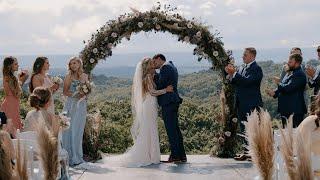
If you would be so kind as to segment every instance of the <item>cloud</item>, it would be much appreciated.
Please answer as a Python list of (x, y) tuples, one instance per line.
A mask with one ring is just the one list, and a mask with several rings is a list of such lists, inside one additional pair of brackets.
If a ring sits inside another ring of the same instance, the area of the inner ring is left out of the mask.
[(192, 14), (191, 11), (191, 7), (188, 5), (179, 5), (177, 6), (178, 12), (179, 13), (186, 16), (190, 16)]
[[(78, 53), (83, 47), (82, 40), (88, 40), (91, 34), (108, 20), (117, 18), (119, 15), (130, 11), (130, 6), (144, 12), (154, 6), (158, 0), (57, 0), (53, 1), (45, 0), (0, 0), (0, 23), (1, 21), (0, 45), (1, 53), (11, 52), (24, 53), (52, 52), (63, 53)], [(189, 19), (194, 17), (212, 27), (209, 31), (219, 30), (225, 44), (226, 48), (241, 48), (250, 44), (258, 48), (290, 47), (294, 44), (301, 46), (309, 47), (319, 44), (320, 40), (318, 35), (319, 33), (320, 21), (316, 21), (320, 18), (319, 8), (320, 4), (320, 0), (310, 0), (306, 1), (298, 0), (198, 0), (160, 0), (162, 4), (166, 3), (178, 7), (177, 12), (181, 13)], [(182, 48), (180, 43), (166, 33), (163, 37), (158, 34), (144, 33), (140, 33), (137, 37), (138, 41), (131, 41), (124, 44), (119, 50), (126, 53), (130, 47), (131, 52), (147, 51), (151, 49), (149, 43), (156, 41), (160, 43), (156, 46), (167, 47), (170, 43), (170, 48), (178, 51), (188, 49), (189, 45)], [(273, 8), (276, 3), (278, 8)]]
[(203, 11), (204, 15), (211, 15), (213, 10), (213, 7), (214, 9), (217, 5), (211, 1), (208, 1), (204, 3), (199, 6), (199, 9)]
[(72, 23), (71, 24), (61, 25), (56, 25), (53, 29), (51, 33), (55, 36), (68, 43), (75, 39), (79, 40), (80, 39), (85, 39), (89, 36), (90, 32), (93, 32), (101, 26), (103, 21), (100, 17), (96, 16), (91, 16)]
[(237, 9), (229, 13), (230, 15), (237, 16), (247, 15), (248, 13), (246, 10), (242, 9)]
[(37, 35), (33, 35), (35, 34), (31, 35), (33, 42), (35, 42), (37, 44), (45, 46), (50, 45), (48, 44), (52, 41), (50, 39), (45, 37), (41, 37)]

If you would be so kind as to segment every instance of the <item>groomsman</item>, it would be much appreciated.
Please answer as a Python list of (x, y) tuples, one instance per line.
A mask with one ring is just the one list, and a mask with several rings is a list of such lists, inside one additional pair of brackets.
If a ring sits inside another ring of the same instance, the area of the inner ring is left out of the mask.
[[(311, 67), (307, 67), (306, 69), (306, 73), (309, 79), (308, 84), (310, 88), (313, 88), (313, 95), (317, 95), (320, 89), (320, 65), (318, 65), (315, 69)], [(317, 51), (318, 56), (318, 60), (320, 60), (320, 46), (318, 46)]]
[[(300, 54), (302, 57), (302, 52), (301, 48), (297, 47), (293, 47), (290, 52), (290, 56), (292, 54)], [(282, 81), (282, 80), (285, 76), (288, 71), (287, 62), (283, 67), (280, 77), (280, 81)], [(303, 71), (305, 71), (305, 68), (303, 63), (302, 62), (302, 66), (301, 66)]]
[[(231, 82), (235, 88), (236, 93), (235, 96), (238, 120), (240, 123), (240, 129), (241, 133), (245, 133), (245, 127), (243, 123), (245, 121), (247, 121), (247, 115), (257, 108), (262, 107), (263, 104), (260, 89), (261, 82), (263, 77), (263, 73), (261, 67), (257, 64), (255, 60), (257, 52), (255, 48), (251, 47), (245, 49), (243, 56), (243, 61), (244, 63), (237, 71), (234, 66), (230, 64), (225, 68), (226, 73), (227, 72)], [(251, 158), (248, 154), (248, 151), (245, 147), (244, 154), (241, 154), (235, 157), (236, 160), (246, 160)], [(243, 143), (248, 144), (244, 138)]]
[(306, 87), (306, 76), (301, 67), (302, 60), (302, 56), (299, 54), (293, 54), (289, 56), (288, 65), (289, 71), (278, 85), (278, 87), (275, 91), (271, 90), (266, 90), (267, 94), (272, 97), (278, 98), (278, 112), (280, 113), (283, 126), (283, 128), (286, 124), (287, 120), (293, 113), (293, 126), (297, 128), (302, 121), (307, 110), (304, 97), (304, 91)]

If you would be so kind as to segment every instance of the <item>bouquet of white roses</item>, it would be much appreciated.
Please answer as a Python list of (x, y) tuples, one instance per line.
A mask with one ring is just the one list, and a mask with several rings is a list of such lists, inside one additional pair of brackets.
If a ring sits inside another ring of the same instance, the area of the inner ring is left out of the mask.
[(59, 76), (55, 76), (51, 78), (52, 82), (59, 85), (63, 83), (63, 81)]

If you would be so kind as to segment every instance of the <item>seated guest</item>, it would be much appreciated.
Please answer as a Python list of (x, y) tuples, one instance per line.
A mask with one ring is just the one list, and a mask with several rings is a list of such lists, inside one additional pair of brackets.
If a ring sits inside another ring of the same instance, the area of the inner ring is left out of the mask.
[(281, 116), (283, 127), (286, 125), (287, 119), (291, 115), (293, 114), (293, 125), (296, 129), (303, 120), (305, 114), (306, 114), (307, 110), (304, 97), (304, 92), (306, 85), (306, 76), (301, 67), (302, 56), (298, 54), (293, 54), (289, 56), (288, 65), (290, 72), (286, 74), (282, 81), (278, 84), (278, 88), (275, 91), (271, 90), (266, 90), (267, 94), (272, 97), (278, 98), (278, 111)]
[(37, 131), (37, 126), (39, 123), (39, 121), (46, 121), (43, 123), (45, 123), (49, 130), (50, 130), (56, 135), (58, 134), (59, 130), (59, 125), (54, 115), (48, 112), (48, 108), (50, 107), (51, 103), (51, 91), (47, 88), (41, 87), (37, 87), (30, 96), (29, 99), (30, 106), (34, 108), (34, 109), (28, 112), (25, 119), (26, 120), (25, 127), (25, 131)]
[(0, 112), (0, 130), (5, 130), (7, 125), (7, 118), (4, 112)]
[(309, 139), (310, 137), (311, 143), (311, 152), (319, 156), (320, 154), (320, 127), (319, 129), (320, 123), (320, 96), (317, 96), (316, 103), (317, 110), (311, 114), (313, 114), (304, 119), (302, 123), (300, 124), (298, 128), (298, 132), (301, 134), (303, 139)]

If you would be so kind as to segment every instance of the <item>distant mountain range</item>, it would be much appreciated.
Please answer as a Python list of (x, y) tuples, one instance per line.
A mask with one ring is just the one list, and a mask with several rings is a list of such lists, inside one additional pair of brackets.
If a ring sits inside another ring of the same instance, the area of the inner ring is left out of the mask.
[[(155, 54), (152, 52), (145, 53), (141, 53), (119, 54), (114, 53), (114, 55), (101, 62), (93, 72), (95, 74), (102, 74), (108, 76), (131, 77), (134, 71), (136, 65), (139, 61), (145, 57), (151, 57)], [(164, 53), (168, 60), (172, 60), (179, 70), (181, 74), (196, 72), (200, 70), (205, 70), (210, 68), (211, 64), (207, 60), (203, 60), (200, 62), (197, 61), (197, 56), (193, 55), (192, 51), (188, 52), (174, 52)], [(280, 63), (287, 60), (290, 49), (282, 48), (275, 49), (258, 49), (257, 61), (266, 61), (271, 60), (276, 63)], [(51, 74), (65, 74), (67, 66), (68, 59), (74, 55), (44, 55), (49, 58), (51, 66)], [(17, 55), (19, 62), (21, 68), (31, 70), (33, 62), (38, 55)], [(314, 48), (303, 48), (303, 55), (305, 60), (316, 59), (316, 52)], [(242, 56), (243, 50), (234, 50), (233, 54), (238, 64), (242, 62)], [(3, 59), (4, 55), (0, 56), (0, 58)]]

